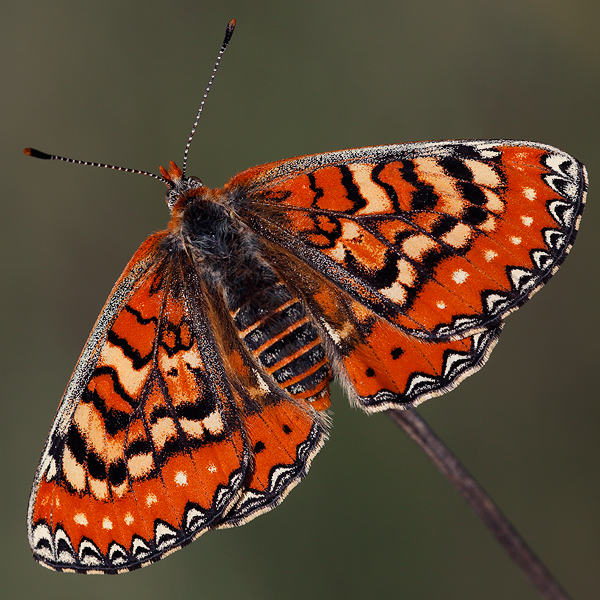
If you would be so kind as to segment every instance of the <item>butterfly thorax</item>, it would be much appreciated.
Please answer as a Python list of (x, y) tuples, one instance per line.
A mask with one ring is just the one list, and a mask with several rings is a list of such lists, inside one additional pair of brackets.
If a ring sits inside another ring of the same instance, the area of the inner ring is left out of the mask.
[(223, 298), (229, 310), (234, 311), (256, 293), (272, 286), (279, 279), (265, 260), (261, 240), (236, 215), (227, 192), (221, 189), (210, 189), (198, 183), (197, 179), (173, 178), (174, 169), (179, 169), (172, 164), (172, 168), (167, 174), (172, 185), (167, 193), (167, 203), (171, 203), (172, 216), (168, 228), (170, 235), (166, 242), (171, 248), (189, 257), (212, 294)]
[(172, 235), (196, 261), (204, 262), (208, 260), (213, 262), (231, 258), (239, 228), (234, 221), (229, 210), (219, 202), (219, 198), (215, 191), (204, 188), (197, 188), (179, 196), (172, 209), (172, 216), (169, 226), (169, 230)]
[(224, 260), (232, 257), (232, 245), (236, 236), (236, 225), (226, 204), (226, 195), (219, 190), (212, 190), (205, 187), (197, 177), (186, 177), (178, 166), (171, 161), (169, 171), (160, 166), (161, 173), (169, 188), (166, 194), (165, 199), (172, 216), (169, 225), (169, 230), (172, 235), (171, 242), (176, 241), (195, 261), (204, 262), (208, 260)]

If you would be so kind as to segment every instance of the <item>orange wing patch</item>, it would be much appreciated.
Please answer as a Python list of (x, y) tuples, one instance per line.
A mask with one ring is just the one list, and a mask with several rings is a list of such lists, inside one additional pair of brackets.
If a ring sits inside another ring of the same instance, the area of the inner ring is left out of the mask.
[(386, 321), (377, 320), (371, 327), (363, 342), (343, 359), (346, 374), (360, 406), (369, 412), (379, 411), (402, 406), (413, 407), (430, 398), (448, 392), (459, 384), (463, 379), (483, 366), (496, 343), (502, 326), (460, 340), (441, 342), (432, 342), (416, 339), (395, 328)]

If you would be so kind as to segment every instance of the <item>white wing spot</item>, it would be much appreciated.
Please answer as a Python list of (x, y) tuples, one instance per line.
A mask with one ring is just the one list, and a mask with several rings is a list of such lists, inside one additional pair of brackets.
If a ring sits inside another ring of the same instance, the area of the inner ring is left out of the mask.
[(127, 512), (124, 518), (124, 522), (129, 526), (134, 522), (134, 518), (131, 514), (130, 512)]
[(188, 484), (187, 478), (187, 474), (183, 471), (178, 471), (175, 475), (174, 479), (176, 484), (180, 486), (184, 486)]
[(495, 250), (487, 249), (484, 254), (485, 258), (486, 261), (489, 262), (491, 261), (498, 256), (497, 252), (493, 251)]
[(438, 302), (437, 303), (437, 307), (441, 309), (447, 308), (445, 303), (446, 302), (440, 301)]
[(394, 302), (398, 304), (403, 304), (406, 300), (407, 293), (405, 288), (402, 284), (397, 281), (395, 281), (392, 285), (386, 288), (379, 290), (381, 294), (387, 297)]
[(522, 239), (521, 237), (516, 236), (512, 236), (510, 239), (510, 240), (514, 245), (518, 245), (521, 243)]
[[(222, 434), (224, 427), (224, 425), (220, 415), (216, 408), (212, 413), (202, 420), (203, 425), (211, 434), (215, 435)], [(269, 389), (267, 384), (257, 371), (254, 372), (259, 381), (259, 387), (264, 392), (268, 392)]]
[(111, 519), (105, 516), (102, 522), (102, 527), (107, 530), (108, 530), (112, 529), (113, 525)]
[(529, 216), (524, 216), (524, 214), (521, 218), (522, 223), (527, 227), (531, 226), (531, 225), (533, 222), (533, 218)]
[(483, 158), (496, 158), (499, 154), (500, 153), (496, 150), (481, 150), (480, 153)]
[(524, 188), (523, 191), (523, 195), (528, 199), (532, 201), (536, 199), (536, 191), (532, 188)]
[(156, 496), (155, 495), (151, 493), (152, 494), (148, 494), (146, 498), (146, 503), (148, 507), (157, 502), (158, 501)]
[(83, 513), (76, 513), (73, 519), (77, 524), (85, 526), (88, 525), (88, 521), (86, 515)]
[(457, 269), (452, 275), (452, 279), (453, 279), (455, 283), (460, 284), (464, 283), (468, 277), (469, 275), (467, 272), (461, 269)]
[(211, 473), (215, 473), (217, 470), (216, 466), (212, 463), (210, 463), (207, 468), (207, 470)]

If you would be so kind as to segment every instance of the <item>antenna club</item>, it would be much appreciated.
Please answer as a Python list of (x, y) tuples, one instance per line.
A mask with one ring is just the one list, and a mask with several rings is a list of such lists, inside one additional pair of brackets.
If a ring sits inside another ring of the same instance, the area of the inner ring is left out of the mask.
[(231, 19), (228, 24), (226, 30), (225, 36), (223, 44), (225, 45), (228, 44), (233, 34), (236, 25), (236, 21), (235, 19)]
[(45, 153), (33, 148), (27, 148), (22, 151), (27, 155), (32, 157), (41, 159), (48, 160), (52, 159), (52, 155)]

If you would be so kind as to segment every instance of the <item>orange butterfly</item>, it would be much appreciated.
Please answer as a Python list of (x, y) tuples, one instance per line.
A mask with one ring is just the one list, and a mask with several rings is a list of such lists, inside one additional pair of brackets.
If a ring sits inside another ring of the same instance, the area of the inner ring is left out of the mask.
[[(311, 461), (327, 437), (330, 380), (341, 382), (353, 403), (368, 412), (410, 407), (449, 390), (484, 364), (498, 338), (506, 315), (520, 306), (553, 275), (574, 242), (588, 184), (584, 166), (560, 150), (537, 143), (496, 140), (427, 142), (355, 149), (301, 157), (255, 167), (235, 176), (221, 189), (209, 190), (174, 163), (161, 171), (171, 216), (168, 229), (150, 236), (138, 250), (115, 285), (86, 344), (58, 410), (35, 477), (28, 512), (28, 533), (35, 558), (47, 567), (62, 571), (118, 573), (144, 566), (185, 545), (209, 529), (239, 525), (276, 506), (306, 474)], [(29, 149), (25, 152), (41, 158), (60, 158)]]

